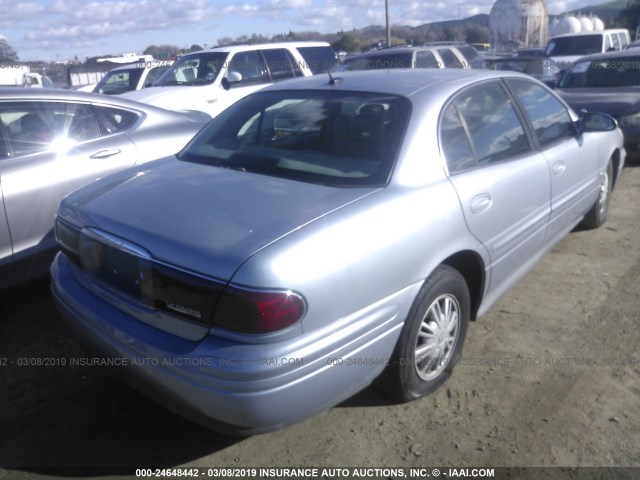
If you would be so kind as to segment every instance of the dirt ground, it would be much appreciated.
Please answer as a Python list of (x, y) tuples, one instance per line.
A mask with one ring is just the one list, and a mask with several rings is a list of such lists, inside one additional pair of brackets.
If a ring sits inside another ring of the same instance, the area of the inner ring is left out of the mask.
[(386, 467), (395, 466), (499, 467), (508, 466), (640, 466), (640, 166), (626, 166), (615, 193), (608, 223), (598, 231), (576, 231), (566, 238), (485, 316), (470, 326), (462, 360), (448, 383), (436, 393), (413, 403), (394, 404), (372, 387), (333, 409), (283, 430), (242, 440), (210, 432), (165, 410), (120, 383), (101, 367), (21, 366), (22, 358), (58, 359), (85, 356), (61, 328), (45, 279), (0, 294), (0, 467), (0, 478), (40, 478), (44, 475), (95, 477), (106, 473), (95, 467), (254, 466)]

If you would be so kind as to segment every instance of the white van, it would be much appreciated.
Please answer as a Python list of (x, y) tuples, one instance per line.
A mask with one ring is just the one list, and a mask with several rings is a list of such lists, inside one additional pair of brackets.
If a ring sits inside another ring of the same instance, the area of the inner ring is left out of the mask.
[(552, 76), (572, 66), (580, 57), (591, 54), (600, 53), (625, 49), (630, 44), (630, 38), (628, 30), (624, 29), (604, 29), (606, 30), (564, 34), (553, 37), (548, 41), (545, 51), (545, 55), (548, 59), (547, 65), (545, 65), (545, 75)]
[(193, 110), (202, 111), (214, 117), (241, 98), (274, 82), (290, 78), (327, 72), (336, 66), (336, 56), (330, 45), (325, 42), (288, 42), (282, 43), (247, 45), (239, 45), (219, 47), (192, 53), (179, 57), (170, 69), (154, 82), (153, 86), (142, 90), (123, 93), (123, 97), (171, 110)]

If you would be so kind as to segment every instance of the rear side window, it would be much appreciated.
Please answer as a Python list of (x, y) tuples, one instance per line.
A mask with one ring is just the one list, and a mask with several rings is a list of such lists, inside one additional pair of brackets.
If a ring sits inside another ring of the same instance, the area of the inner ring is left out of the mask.
[(431, 51), (426, 50), (424, 51), (419, 51), (416, 53), (415, 68), (441, 68), (440, 62), (436, 59), (434, 55)]
[(483, 64), (482, 60), (479, 55), (477, 51), (472, 47), (468, 45), (462, 45), (457, 47), (458, 50), (464, 57), (468, 66), (471, 68), (482, 68)]
[(620, 50), (621, 48), (620, 40), (618, 34), (616, 33), (612, 33), (611, 36), (613, 47), (614, 50)]
[(101, 135), (109, 135), (123, 132), (130, 129), (137, 123), (140, 118), (139, 114), (134, 112), (117, 108), (102, 106), (93, 106), (101, 133)]
[(509, 79), (508, 85), (524, 108), (531, 122), (540, 145), (544, 147), (573, 136), (573, 127), (571, 119), (565, 106), (543, 87), (528, 81)]
[(629, 44), (629, 39), (627, 35), (625, 33), (621, 32), (620, 34), (619, 32), (620, 39), (621, 49), (625, 49)]
[(301, 55), (307, 67), (310, 69), (313, 74), (325, 73), (334, 69), (337, 65), (337, 61), (335, 53), (330, 46), (314, 46), (312, 47), (298, 47), (297, 50)]
[(441, 124), (440, 136), (442, 144), (442, 148), (447, 162), (450, 173), (455, 173), (475, 166), (475, 161), (473, 151), (461, 119), (457, 111), (452, 104), (445, 111)]
[(530, 146), (522, 125), (503, 88), (496, 81), (464, 91), (453, 101), (453, 105), (467, 128), (478, 165), (510, 159), (531, 150)]
[(455, 54), (449, 49), (438, 49), (438, 52), (440, 55), (446, 68), (463, 68), (463, 65)]
[(278, 81), (302, 75), (300, 69), (286, 49), (267, 49), (262, 51), (264, 57), (271, 76), (272, 81)]

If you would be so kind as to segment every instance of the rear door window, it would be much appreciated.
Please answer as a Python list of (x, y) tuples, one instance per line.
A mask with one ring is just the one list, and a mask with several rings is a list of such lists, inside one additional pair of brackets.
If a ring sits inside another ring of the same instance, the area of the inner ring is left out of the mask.
[(436, 59), (434, 54), (428, 50), (420, 51), (416, 52), (415, 68), (441, 68), (440, 62)]
[(438, 49), (438, 52), (440, 55), (446, 68), (463, 68), (463, 64), (453, 52), (449, 49)]
[(87, 104), (56, 102), (38, 102), (7, 102), (0, 104), (0, 117), (6, 134), (11, 156), (22, 156), (58, 148), (62, 148), (71, 144), (90, 140), (100, 136), (99, 127), (91, 106)]
[(271, 76), (272, 81), (277, 81), (295, 77), (296, 76), (301, 76), (302, 74), (299, 67), (290, 54), (286, 49), (266, 49), (262, 51), (264, 57)]
[(496, 82), (491, 82), (481, 86), (472, 88), (463, 92), (453, 101), (453, 105), (467, 128), (476, 157), (476, 163), (479, 165), (511, 159), (530, 151), (530, 146), (522, 124), (518, 116), (501, 85)]

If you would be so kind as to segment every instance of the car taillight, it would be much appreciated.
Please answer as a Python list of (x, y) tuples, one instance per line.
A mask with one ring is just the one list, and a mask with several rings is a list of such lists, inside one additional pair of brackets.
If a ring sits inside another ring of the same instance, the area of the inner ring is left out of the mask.
[(214, 328), (219, 327), (244, 333), (260, 334), (281, 330), (294, 324), (302, 318), (306, 309), (304, 299), (296, 293), (291, 291), (266, 291), (245, 289), (229, 285), (224, 291), (215, 310), (212, 323)]

